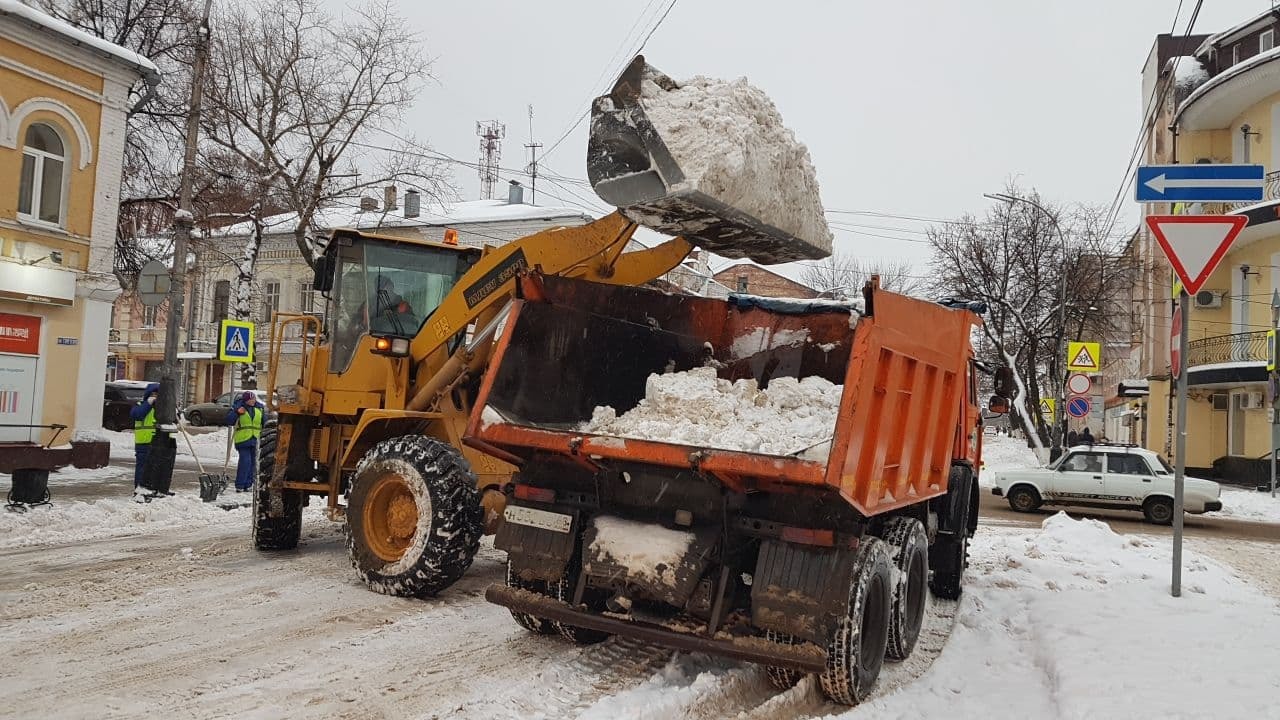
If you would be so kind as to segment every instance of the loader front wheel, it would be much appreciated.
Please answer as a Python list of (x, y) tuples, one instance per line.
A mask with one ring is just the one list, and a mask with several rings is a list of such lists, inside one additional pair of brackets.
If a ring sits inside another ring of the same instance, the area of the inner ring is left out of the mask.
[(882, 669), (887, 646), (892, 599), (891, 562), (885, 543), (878, 538), (865, 537), (856, 551), (853, 574), (849, 586), (847, 610), (839, 620), (828, 644), (826, 670), (818, 677), (823, 691), (834, 702), (849, 705), (856, 705), (868, 696)]
[(269, 425), (263, 429), (260, 437), (257, 481), (253, 487), (252, 528), (252, 541), (255, 549), (263, 551), (290, 550), (295, 549), (299, 542), (302, 522), (301, 517), (306, 498), (301, 492), (294, 490), (282, 490), (281, 513), (274, 516), (270, 513), (271, 505), (268, 485), (274, 470), (278, 436), (278, 425)]
[(435, 595), (459, 579), (473, 561), (483, 531), (482, 512), (476, 478), (462, 454), (453, 446), (429, 436), (409, 435), (383, 441), (370, 450), (359, 463), (348, 494), (347, 521), (347, 545), (352, 564), (364, 582), (373, 590), (387, 595), (420, 597)]

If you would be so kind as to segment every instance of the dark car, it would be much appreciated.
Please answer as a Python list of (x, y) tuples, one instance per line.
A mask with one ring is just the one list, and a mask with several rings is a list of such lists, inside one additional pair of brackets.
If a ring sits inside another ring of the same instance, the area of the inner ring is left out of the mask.
[[(222, 394), (210, 402), (196, 403), (188, 406), (183, 414), (189, 424), (194, 426), (213, 425), (223, 425), (235, 399), (239, 397), (242, 391), (235, 391)], [(255, 391), (259, 405), (266, 406), (266, 392), (261, 390)], [(267, 419), (274, 417), (274, 412), (268, 412)]]
[(148, 383), (144, 381), (122, 380), (105, 383), (102, 423), (105, 429), (115, 431), (125, 431), (133, 428), (133, 422), (129, 414), (132, 408), (143, 399), (144, 392)]

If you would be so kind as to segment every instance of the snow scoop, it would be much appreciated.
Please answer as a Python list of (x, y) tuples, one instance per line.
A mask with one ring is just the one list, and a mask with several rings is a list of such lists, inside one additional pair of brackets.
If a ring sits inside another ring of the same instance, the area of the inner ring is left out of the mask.
[[(831, 239), (813, 177), (805, 178), (803, 167), (811, 168), (806, 161), (785, 163), (791, 177), (753, 176), (750, 170), (733, 173), (733, 184), (756, 182), (760, 187), (748, 188), (746, 195), (760, 200), (734, 206), (713, 195), (720, 180), (699, 185), (699, 164), (714, 156), (728, 156), (743, 149), (733, 146), (735, 141), (713, 131), (697, 130), (697, 113), (708, 108), (688, 107), (689, 122), (681, 122), (680, 133), (698, 133), (695, 139), (687, 135), (680, 141), (687, 151), (691, 141), (702, 161), (691, 157), (683, 168), (672, 150), (672, 136), (665, 139), (641, 101), (662, 102), (651, 99), (681, 87), (638, 55), (621, 75), (610, 93), (593, 100), (586, 173), (596, 193), (634, 222), (666, 234), (685, 237), (688, 241), (727, 258), (748, 258), (764, 264), (823, 258), (830, 254)], [(808, 228), (804, 238), (781, 227)], [(733, 121), (749, 127), (758, 118), (744, 117)], [(787, 132), (792, 147), (781, 149), (804, 152)], [(800, 202), (788, 202), (784, 187), (793, 188), (791, 194)], [(708, 146), (718, 141), (727, 147)], [(770, 217), (758, 214), (769, 210)]]

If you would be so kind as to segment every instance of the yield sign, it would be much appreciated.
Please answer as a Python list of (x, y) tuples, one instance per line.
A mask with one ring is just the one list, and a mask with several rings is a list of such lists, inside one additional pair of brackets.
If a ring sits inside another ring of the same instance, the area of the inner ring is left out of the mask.
[(1154, 215), (1146, 217), (1146, 222), (1188, 294), (1196, 295), (1228, 251), (1233, 241), (1248, 222), (1247, 217), (1234, 215)]

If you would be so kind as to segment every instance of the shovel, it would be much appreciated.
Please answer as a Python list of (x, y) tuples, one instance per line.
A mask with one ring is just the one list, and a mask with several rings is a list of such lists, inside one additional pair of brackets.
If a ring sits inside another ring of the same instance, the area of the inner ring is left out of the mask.
[(227, 483), (226, 466), (225, 460), (222, 475), (206, 473), (198, 455), (195, 451), (189, 435), (183, 427), (179, 425), (180, 430), (186, 441), (198, 468), (199, 474), (199, 492), (202, 501), (208, 503), (216, 501), (220, 492), (225, 489)]

